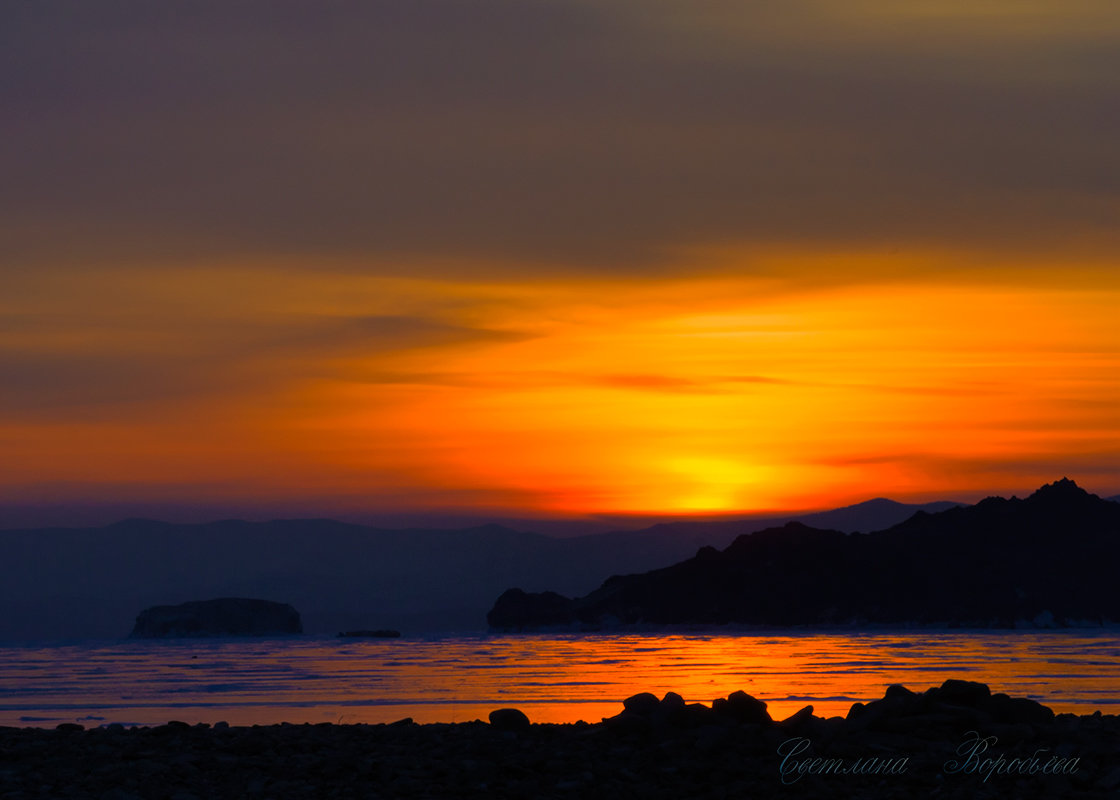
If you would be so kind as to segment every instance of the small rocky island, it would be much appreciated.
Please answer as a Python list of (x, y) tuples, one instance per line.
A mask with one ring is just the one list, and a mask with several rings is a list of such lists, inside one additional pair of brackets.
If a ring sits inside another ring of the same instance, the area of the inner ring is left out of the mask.
[(394, 629), (359, 629), (357, 630), (341, 631), (336, 635), (340, 638), (400, 638), (401, 632)]
[(285, 635), (302, 633), (302, 625), (299, 613), (290, 605), (266, 600), (245, 598), (219, 598), (210, 600), (189, 602), (178, 605), (155, 606), (142, 611), (136, 619), (130, 638), (151, 638)]

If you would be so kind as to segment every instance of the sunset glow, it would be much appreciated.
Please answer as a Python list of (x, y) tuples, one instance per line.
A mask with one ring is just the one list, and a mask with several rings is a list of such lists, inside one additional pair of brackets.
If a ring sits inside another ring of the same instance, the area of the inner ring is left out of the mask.
[[(1115, 183), (1117, 6), (1088, 2), (1060, 15), (1045, 4), (804, 4), (743, 15), (623, 1), (516, 9), (483, 3), (469, 20), (436, 3), (478, 36), (435, 30), (423, 12), (374, 3), (356, 19), (321, 19), (313, 34), (321, 62), (248, 34), (258, 23), (200, 11), (189, 31), (158, 16), (109, 13), (63, 25), (23, 8), (10, 28), (27, 86), (11, 100), (0, 314), (0, 511), (0, 525), (39, 519), (37, 509), (107, 505), (263, 516), (351, 516), (417, 510), (491, 516), (682, 515), (832, 507), (881, 495), (911, 501), (1021, 493), (1066, 474), (1101, 495), (1120, 493), (1120, 214)], [(304, 26), (281, 15), (267, 24), (279, 43)], [(155, 92), (119, 76), (151, 74), (172, 88)]]
[[(94, 492), (115, 484), (155, 498), (172, 498), (184, 483), (213, 501), (243, 494), (259, 500), (293, 491), (337, 502), (350, 512), (360, 503), (565, 513), (721, 512), (833, 505), (860, 499), (868, 486), (898, 497), (956, 496), (1038, 483), (1059, 471), (1110, 484), (1120, 427), (1114, 403), (1120, 379), (1120, 329), (1113, 323), (1120, 290), (1082, 282), (1065, 287), (875, 279), (863, 285), (819, 288), (718, 275), (642, 284), (589, 279), (552, 285), (369, 280), (334, 274), (271, 279), (266, 295), (235, 302), (237, 284), (254, 279), (248, 271), (212, 274), (208, 293), (184, 296), (185, 275), (127, 276), (102, 299), (97, 317), (80, 308), (88, 289), (54, 295), (44, 310), (62, 323), (20, 335), (19, 344), (48, 358), (128, 356), (136, 371), (111, 404), (82, 403), (78, 414), (28, 406), (23, 421), (5, 426), (8, 501), (19, 493)], [(426, 306), (441, 310), (426, 320), (392, 312)]]

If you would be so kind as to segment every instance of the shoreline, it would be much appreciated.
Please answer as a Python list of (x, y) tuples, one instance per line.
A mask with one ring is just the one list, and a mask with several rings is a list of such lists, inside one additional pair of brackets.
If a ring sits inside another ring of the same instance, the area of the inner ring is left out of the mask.
[(286, 724), (244, 727), (174, 723), (149, 728), (59, 726), (55, 729), (0, 728), (0, 796), (7, 798), (71, 797), (127, 800), (131, 798), (352, 797), (913, 797), (1115, 797), (1120, 790), (1120, 716), (1058, 714), (1032, 700), (991, 693), (985, 684), (951, 680), (919, 694), (894, 685), (877, 701), (854, 704), (845, 717), (821, 718), (809, 706), (781, 721), (771, 720), (765, 704), (740, 691), (707, 705), (688, 702), (671, 692), (660, 698), (647, 692), (627, 698), (617, 714), (598, 723), (534, 724), (520, 711), (494, 709), (489, 721), (417, 724), (408, 719), (388, 724)]
[(1016, 635), (1086, 633), (1120, 634), (1120, 620), (1103, 622), (1083, 621), (1068, 624), (976, 625), (941, 623), (858, 623), (765, 625), (742, 623), (629, 623), (610, 626), (583, 627), (576, 625), (536, 626), (517, 629), (479, 628), (402, 630), (400, 637), (346, 637), (331, 629), (307, 631), (296, 634), (252, 635), (210, 635), (137, 638), (126, 635), (69, 636), (50, 638), (13, 638), (0, 640), (0, 648), (19, 649), (134, 644), (138, 646), (175, 644), (288, 642), (313, 641), (336, 642), (341, 646), (358, 642), (392, 642), (433, 641), (449, 639), (476, 639), (480, 640), (567, 636), (582, 638), (636, 635), (759, 636), (790, 636), (844, 634), (848, 635), (935, 634), (1001, 634)]

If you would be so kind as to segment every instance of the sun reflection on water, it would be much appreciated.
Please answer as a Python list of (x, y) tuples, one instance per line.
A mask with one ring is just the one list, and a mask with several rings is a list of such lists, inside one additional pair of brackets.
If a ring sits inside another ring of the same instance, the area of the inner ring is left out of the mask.
[(894, 682), (920, 691), (952, 677), (980, 681), (1014, 696), (1030, 696), (1061, 712), (1115, 711), (1120, 703), (1120, 638), (1113, 632), (924, 632), (769, 635), (633, 634), (619, 635), (543, 635), (354, 641), (309, 637), (280, 640), (183, 640), (172, 642), (108, 642), (52, 646), (0, 648), (0, 725), (51, 727), (59, 722), (159, 724), (173, 718), (191, 723), (224, 720), (236, 725), (290, 722), (389, 722), (408, 716), (419, 722), (459, 722), (484, 718), (496, 707), (518, 706), (538, 722), (596, 721), (619, 712), (622, 699), (639, 692), (678, 692), (689, 702), (705, 703), (740, 689), (767, 702), (771, 715), (778, 720), (811, 703), (819, 717), (845, 715), (853, 702), (877, 699)]

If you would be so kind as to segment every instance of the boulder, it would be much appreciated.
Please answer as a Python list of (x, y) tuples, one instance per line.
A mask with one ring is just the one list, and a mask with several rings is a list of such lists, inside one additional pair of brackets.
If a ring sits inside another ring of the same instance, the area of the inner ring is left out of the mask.
[(803, 727), (815, 718), (813, 716), (814, 706), (810, 705), (806, 705), (790, 716), (778, 722), (779, 727), (789, 730), (797, 730)]
[(718, 714), (733, 719), (738, 722), (768, 725), (772, 720), (767, 710), (766, 703), (740, 690), (731, 693), (726, 699), (718, 698), (713, 701), (712, 708)]
[(1021, 697), (1010, 697), (1002, 692), (992, 696), (988, 705), (987, 710), (995, 720), (1004, 723), (1047, 723), (1053, 720), (1055, 716), (1053, 710), (1029, 698)]
[(624, 709), (629, 712), (645, 717), (652, 716), (659, 711), (661, 701), (653, 694), (649, 692), (643, 692), (627, 698), (623, 701)]
[(672, 714), (684, 712), (686, 708), (686, 702), (680, 694), (671, 691), (666, 693), (659, 703), (659, 713), (666, 714)]
[(291, 605), (266, 600), (243, 598), (221, 598), (212, 600), (188, 602), (178, 605), (157, 606), (146, 609), (138, 615), (129, 638), (154, 638), (228, 636), (258, 636), (302, 633), (302, 626), (299, 614)]
[(940, 703), (973, 707), (979, 707), (984, 705), (989, 701), (991, 694), (989, 687), (985, 684), (977, 682), (954, 679), (949, 679), (944, 682), (941, 687), (928, 690), (927, 694)]
[(528, 730), (531, 724), (529, 719), (525, 713), (515, 708), (502, 708), (490, 712), (489, 717), (490, 725), (494, 728), (499, 730), (516, 731)]

